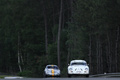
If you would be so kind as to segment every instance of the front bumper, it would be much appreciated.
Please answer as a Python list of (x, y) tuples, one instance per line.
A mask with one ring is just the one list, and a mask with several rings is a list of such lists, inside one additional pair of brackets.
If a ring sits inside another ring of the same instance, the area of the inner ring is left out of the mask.
[(53, 73), (55, 74), (49, 73), (51, 74), (46, 74), (46, 76), (51, 76), (49, 77), (53, 76), (56, 77), (60, 77), (60, 74), (58, 73)]
[(85, 75), (89, 74), (89, 71), (68, 71), (68, 74), (72, 74), (77, 75), (81, 74)]
[(73, 77), (80, 76), (89, 77), (89, 74), (68, 74), (68, 77), (72, 77), (73, 75)]

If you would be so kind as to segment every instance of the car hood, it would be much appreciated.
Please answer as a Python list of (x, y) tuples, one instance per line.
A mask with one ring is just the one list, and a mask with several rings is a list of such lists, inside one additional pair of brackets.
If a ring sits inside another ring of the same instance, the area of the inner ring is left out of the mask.
[(67, 67), (69, 68), (73, 68), (74, 69), (79, 68), (83, 69), (88, 68), (90, 67), (83, 65), (75, 65)]
[(48, 69), (46, 70), (53, 71), (51, 70), (57, 71), (61, 71), (58, 69)]

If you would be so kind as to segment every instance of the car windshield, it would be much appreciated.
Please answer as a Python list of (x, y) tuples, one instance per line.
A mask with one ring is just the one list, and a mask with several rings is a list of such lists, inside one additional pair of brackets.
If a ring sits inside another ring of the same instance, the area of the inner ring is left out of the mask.
[(56, 66), (47, 66), (48, 69), (58, 69), (58, 67)]
[(82, 62), (73, 62), (75, 63), (71, 63), (71, 65), (88, 65), (86, 63)]

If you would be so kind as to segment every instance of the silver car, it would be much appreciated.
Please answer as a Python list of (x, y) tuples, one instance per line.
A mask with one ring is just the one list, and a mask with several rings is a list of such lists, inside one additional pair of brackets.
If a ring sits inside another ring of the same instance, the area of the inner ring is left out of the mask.
[(73, 75), (83, 75), (87, 77), (89, 77), (89, 68), (86, 61), (84, 60), (72, 60), (70, 63), (69, 67), (68, 65), (68, 77), (71, 77)]
[(51, 77), (57, 76), (55, 77), (60, 77), (60, 70), (57, 65), (47, 65), (44, 70), (44, 77), (53, 76)]

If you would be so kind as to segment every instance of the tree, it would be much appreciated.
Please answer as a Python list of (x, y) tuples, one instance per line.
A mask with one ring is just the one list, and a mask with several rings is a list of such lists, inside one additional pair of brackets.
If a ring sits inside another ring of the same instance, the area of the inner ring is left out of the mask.
[(47, 35), (48, 37), (47, 32), (47, 25), (48, 27), (47, 22), (47, 17), (46, 12), (47, 14), (46, 10), (45, 1), (42, 1), (43, 11), (44, 18), (45, 30), (45, 43), (46, 55), (47, 55), (48, 50), (47, 52), (48, 48), (48, 38)]
[(62, 0), (61, 1), (60, 9), (59, 20), (59, 24), (58, 31), (58, 35), (57, 48), (58, 60), (58, 65), (60, 69), (60, 36), (61, 32), (62, 20), (62, 7), (63, 9), (62, 5), (63, 7), (62, 3), (63, 4)]

